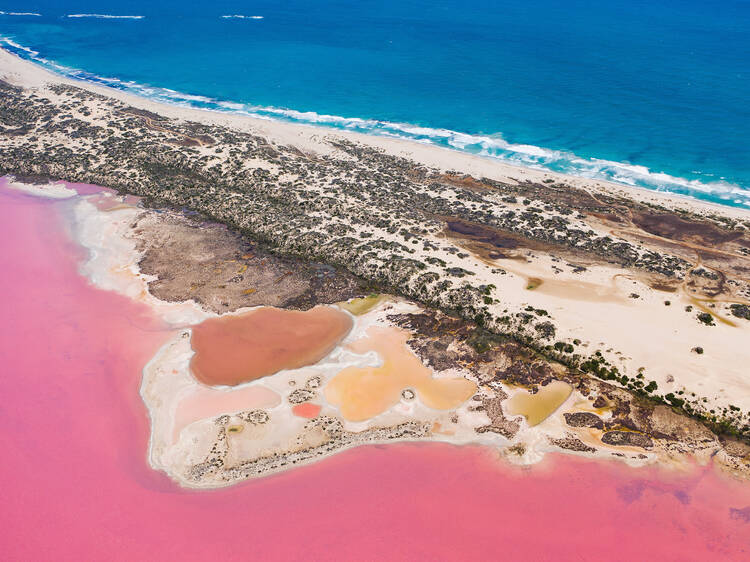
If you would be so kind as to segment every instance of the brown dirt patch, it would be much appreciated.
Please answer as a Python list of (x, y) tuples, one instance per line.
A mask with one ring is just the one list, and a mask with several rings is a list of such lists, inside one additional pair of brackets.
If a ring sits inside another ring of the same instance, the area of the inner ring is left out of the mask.
[(142, 215), (134, 225), (132, 233), (143, 256), (139, 266), (143, 273), (158, 277), (148, 285), (150, 292), (159, 299), (169, 301), (181, 301), (192, 299), (214, 312), (223, 313), (241, 308), (265, 305), (306, 310), (318, 304), (338, 302), (366, 294), (367, 289), (361, 281), (352, 276), (328, 266), (273, 255), (221, 225), (197, 221), (177, 212), (147, 212)]
[(703, 245), (712, 245), (721, 244), (739, 239), (744, 235), (740, 232), (736, 232), (724, 230), (712, 224), (702, 222), (685, 220), (675, 215), (645, 212), (633, 213), (632, 220), (635, 225), (650, 234), (673, 240), (687, 241)]

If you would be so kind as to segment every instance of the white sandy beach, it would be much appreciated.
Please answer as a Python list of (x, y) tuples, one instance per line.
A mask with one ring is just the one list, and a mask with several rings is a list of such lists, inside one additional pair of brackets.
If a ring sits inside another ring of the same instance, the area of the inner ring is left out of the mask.
[(675, 194), (655, 191), (602, 181), (511, 165), (492, 158), (477, 156), (450, 149), (403, 139), (376, 136), (309, 125), (295, 124), (238, 114), (220, 112), (157, 102), (119, 90), (64, 77), (0, 49), (0, 77), (12, 83), (27, 87), (39, 87), (49, 83), (65, 83), (121, 101), (137, 108), (147, 110), (171, 118), (230, 127), (251, 132), (264, 137), (272, 143), (294, 146), (304, 151), (321, 154), (336, 154), (335, 150), (325, 139), (341, 137), (383, 150), (387, 153), (411, 159), (424, 165), (446, 171), (457, 171), (477, 177), (510, 182), (539, 181), (551, 178), (595, 192), (623, 194), (631, 198), (699, 213), (716, 214), (745, 219), (750, 218), (750, 211), (714, 204)]

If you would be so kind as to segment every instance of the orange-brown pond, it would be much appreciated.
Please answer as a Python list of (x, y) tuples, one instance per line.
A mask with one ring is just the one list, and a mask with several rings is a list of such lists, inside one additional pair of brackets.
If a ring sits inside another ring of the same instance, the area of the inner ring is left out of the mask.
[(265, 307), (242, 314), (209, 319), (193, 327), (191, 345), (195, 353), (190, 364), (191, 371), (200, 382), (209, 385), (237, 385), (276, 373), (281, 370), (297, 368), (316, 363), (329, 354), (351, 329), (352, 321), (348, 315), (332, 307), (319, 306), (307, 311), (296, 311)]
[(474, 394), (476, 387), (474, 383), (462, 377), (444, 378), (433, 378), (432, 373), (409, 349), (406, 344), (410, 333), (395, 328), (383, 327), (371, 327), (367, 333), (367, 337), (353, 343), (348, 347), (358, 353), (376, 351), (384, 363), (378, 367), (350, 367), (342, 371), (325, 387), (325, 396), (329, 402), (338, 406), (344, 418), (351, 421), (364, 421), (384, 412), (399, 402), (403, 390), (412, 388), (427, 407), (442, 410), (449, 410), (459, 406)]

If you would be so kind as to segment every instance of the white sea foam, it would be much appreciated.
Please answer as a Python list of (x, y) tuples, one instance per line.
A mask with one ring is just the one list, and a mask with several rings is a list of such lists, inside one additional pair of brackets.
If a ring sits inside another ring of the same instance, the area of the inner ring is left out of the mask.
[(257, 20), (264, 19), (264, 16), (256, 15), (246, 16), (248, 15), (235, 14), (231, 14), (233, 15), (222, 15), (221, 18), (224, 19), (248, 19)]
[(20, 45), (8, 38), (0, 37), (0, 46), (6, 45), (19, 55), (32, 60), (59, 74), (125, 91), (161, 102), (186, 107), (193, 107), (240, 114), (263, 119), (276, 119), (290, 122), (319, 125), (362, 133), (397, 138), (454, 149), (533, 169), (558, 172), (574, 176), (607, 181), (659, 191), (665, 191), (730, 205), (750, 208), (750, 189), (720, 179), (700, 180), (680, 177), (652, 170), (640, 165), (579, 156), (571, 152), (548, 149), (533, 145), (507, 142), (501, 134), (475, 135), (442, 128), (431, 128), (412, 124), (332, 115), (306, 111), (241, 103), (179, 92), (171, 89), (145, 85), (134, 82), (99, 76), (84, 71), (63, 66), (39, 56), (37, 52)]
[(0, 48), (4, 44), (16, 50), (26, 53), (28, 57), (33, 58), (37, 60), (39, 53), (14, 41), (10, 38), (4, 36), (0, 36)]
[(109, 19), (142, 19), (146, 16), (138, 15), (122, 15), (100, 14), (68, 14), (64, 17), (71, 18), (86, 18)]
[(41, 13), (31, 12), (10, 12), (0, 11), (0, 15), (15, 16), (28, 16), (41, 17)]

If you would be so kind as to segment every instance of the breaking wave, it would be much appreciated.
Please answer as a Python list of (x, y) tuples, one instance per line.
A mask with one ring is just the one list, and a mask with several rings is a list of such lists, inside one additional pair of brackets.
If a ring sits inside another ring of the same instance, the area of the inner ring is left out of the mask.
[(0, 11), (0, 15), (15, 16), (30, 16), (41, 17), (41, 13), (31, 12), (10, 12)]
[(142, 19), (146, 16), (138, 15), (121, 15), (99, 14), (68, 14), (64, 17), (71, 18), (86, 18), (109, 19)]
[(264, 16), (256, 15), (247, 16), (247, 15), (234, 14), (232, 15), (222, 15), (221, 18), (224, 19), (250, 19), (257, 20), (264, 19)]
[(100, 76), (85, 71), (64, 66), (39, 56), (38, 52), (21, 45), (8, 38), (0, 36), (0, 47), (39, 64), (54, 72), (76, 79), (121, 90), (160, 102), (201, 109), (240, 114), (258, 118), (279, 120), (294, 123), (323, 126), (336, 129), (409, 140), (456, 150), (498, 160), (509, 164), (581, 177), (606, 181), (663, 192), (670, 192), (725, 205), (750, 209), (750, 189), (725, 181), (705, 181), (674, 176), (666, 173), (653, 171), (644, 166), (595, 158), (586, 158), (567, 151), (549, 149), (532, 145), (508, 142), (500, 133), (488, 135), (465, 133), (448, 129), (424, 127), (411, 124), (372, 119), (331, 115), (221, 100), (199, 95), (192, 95), (165, 88)]

